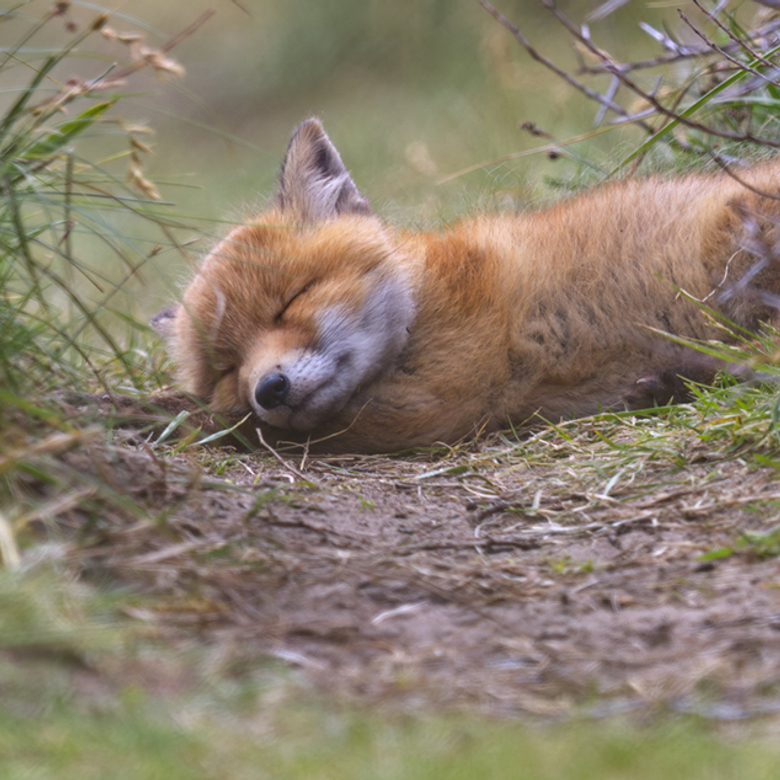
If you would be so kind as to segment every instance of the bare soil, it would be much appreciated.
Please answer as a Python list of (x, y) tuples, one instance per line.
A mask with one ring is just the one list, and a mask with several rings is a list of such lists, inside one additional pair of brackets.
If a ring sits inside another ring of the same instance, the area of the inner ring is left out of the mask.
[[(458, 450), (433, 451), (399, 458), (238, 455), (228, 450), (195, 449), (188, 455), (165, 455), (133, 440), (79, 449), (64, 456), (73, 473), (92, 474), (118, 494), (133, 496), (143, 512), (125, 510), (106, 500), (100, 513), (71, 510), (61, 520), (75, 537), (72, 560), (85, 576), (128, 583), (147, 597), (132, 616), (157, 626), (165, 636), (187, 636), (215, 646), (238, 667), (272, 657), (292, 669), (308, 686), (343, 700), (398, 702), (407, 707), (473, 707), (493, 713), (563, 716), (576, 712), (603, 713), (663, 706), (727, 719), (780, 711), (780, 556), (756, 543), (738, 544), (743, 531), (766, 532), (778, 525), (780, 486), (773, 471), (733, 457), (712, 458), (695, 452), (651, 458), (618, 468), (597, 459), (596, 450), (554, 435), (519, 444), (496, 438)], [(724, 548), (733, 553), (707, 561), (701, 557)], [(601, 447), (596, 434), (585, 440)]]

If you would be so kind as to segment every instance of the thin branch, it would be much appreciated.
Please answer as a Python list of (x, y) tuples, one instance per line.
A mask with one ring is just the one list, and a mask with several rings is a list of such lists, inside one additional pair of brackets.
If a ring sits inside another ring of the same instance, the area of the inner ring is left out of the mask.
[(733, 172), (721, 155), (713, 153), (711, 156), (714, 162), (719, 166), (722, 171), (739, 184), (751, 192), (759, 196), (775, 200), (780, 200), (780, 194), (775, 194), (756, 188), (750, 184)]
[[(705, 46), (687, 49), (679, 53), (670, 53), (639, 61), (621, 64), (622, 71), (627, 73), (636, 70), (644, 70), (675, 63), (679, 61), (691, 59), (706, 55), (708, 51)], [(595, 64), (597, 65), (584, 66), (580, 68), (578, 72), (590, 75), (599, 75), (613, 72), (603, 64)]]
[[(610, 81), (610, 83), (605, 93), (605, 97), (609, 100), (613, 100), (615, 97), (620, 85), (619, 79), (613, 75)], [(607, 109), (606, 105), (602, 103), (599, 108), (594, 118), (594, 127), (598, 127), (604, 119)]]
[[(709, 47), (691, 44), (686, 46), (679, 52), (670, 52), (651, 58), (622, 64), (621, 67), (625, 73), (637, 70), (645, 70), (705, 56), (710, 53)], [(768, 63), (758, 53), (745, 42), (737, 37), (694, 0), (697, 6), (732, 37), (735, 42), (722, 47), (726, 51), (733, 52), (743, 48), (765, 64)], [(776, 19), (752, 33), (752, 39), (756, 41), (761, 38), (767, 39), (775, 35), (780, 25), (780, 19)], [(602, 64), (586, 66), (581, 66), (578, 72), (590, 75), (599, 75), (610, 71)]]
[(311, 483), (313, 482), (317, 482), (316, 478), (304, 475), (303, 473), (285, 459), (272, 447), (264, 439), (261, 429), (258, 427), (256, 431), (260, 444), (269, 451), (272, 456), (286, 469), (302, 481)]
[[(169, 39), (159, 50), (166, 53), (178, 45), (184, 40), (192, 35), (216, 13), (214, 10), (208, 10), (187, 27), (176, 35)], [(123, 79), (141, 70), (146, 65), (142, 61), (137, 64), (129, 66), (113, 77), (117, 80)]]
[[(436, 182), (437, 186), (454, 179), (485, 167), (541, 153), (548, 153), (552, 151), (559, 150), (563, 147), (591, 138), (614, 129), (614, 124), (605, 127), (601, 127), (582, 135), (561, 141), (557, 141), (538, 147), (508, 154), (472, 165), (440, 178)], [(632, 116), (628, 116), (624, 119), (614, 121), (616, 122), (631, 122), (635, 121)]]
[[(743, 49), (755, 59), (766, 66), (776, 68), (777, 65), (764, 58), (760, 55), (744, 41), (734, 34), (731, 30), (712, 14), (711, 14), (701, 5), (700, 0), (693, 0), (694, 5), (707, 16), (715, 24), (735, 42), (736, 46), (731, 49), (738, 47)], [(718, 49), (719, 53), (722, 53), (721, 49)]]
[(755, 143), (773, 148), (780, 148), (780, 142), (758, 138), (750, 134), (729, 132), (705, 125), (690, 119), (682, 113), (669, 109), (651, 94), (644, 90), (623, 72), (621, 68), (612, 61), (585, 36), (581, 32), (563, 13), (559, 11), (552, 0), (541, 0), (542, 5), (549, 10), (568, 31), (590, 51), (602, 61), (606, 70), (619, 78), (624, 85), (637, 95), (645, 100), (661, 114), (672, 120), (689, 128), (710, 135), (735, 141)]
[(217, 12), (213, 8), (206, 11), (196, 20), (161, 47), (160, 51), (168, 52), (175, 47), (179, 45), (182, 41), (191, 36)]
[[(584, 94), (589, 98), (598, 102), (620, 115), (625, 117), (629, 114), (623, 107), (596, 91), (581, 83), (546, 57), (535, 50), (518, 28), (502, 14), (487, 0), (477, 0), (481, 6), (503, 26), (510, 32), (531, 57), (545, 66), (573, 87)], [(653, 132), (652, 128), (644, 123), (638, 122), (649, 133)]]
[[(683, 22), (713, 50), (719, 54), (726, 60), (730, 62), (740, 69), (748, 72), (758, 77), (767, 83), (777, 85), (777, 81), (767, 76), (751, 66), (736, 59), (712, 41), (690, 21), (679, 8), (678, 13)], [(768, 63), (770, 67), (776, 70), (778, 66)], [(762, 58), (762, 62), (766, 62)]]

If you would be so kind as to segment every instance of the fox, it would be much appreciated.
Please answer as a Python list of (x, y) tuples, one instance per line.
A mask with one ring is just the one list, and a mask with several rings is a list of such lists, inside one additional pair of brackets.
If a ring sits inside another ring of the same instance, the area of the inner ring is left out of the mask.
[[(714, 377), (717, 367), (672, 341), (734, 338), (777, 319), (780, 263), (757, 261), (757, 252), (771, 256), (780, 241), (780, 162), (759, 162), (733, 176), (725, 172), (630, 178), (598, 186), (564, 201), (524, 213), (477, 214), (436, 230), (415, 230), (393, 226), (380, 219), (359, 190), (318, 118), (310, 118), (294, 129), (281, 168), (276, 196), (264, 211), (231, 229), (207, 255), (175, 306), (160, 312), (153, 325), (166, 337), (181, 387), (216, 411), (250, 415), (268, 440), (318, 444), (320, 449), (341, 452), (386, 453), (439, 443), (451, 445), (483, 433), (582, 417), (609, 410), (639, 409), (683, 400), (689, 380)], [(731, 337), (718, 318), (734, 329)]]

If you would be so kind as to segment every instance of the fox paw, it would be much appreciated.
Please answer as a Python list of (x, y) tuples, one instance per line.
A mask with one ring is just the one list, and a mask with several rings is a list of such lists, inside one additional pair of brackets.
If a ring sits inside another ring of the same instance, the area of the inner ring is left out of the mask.
[[(712, 385), (715, 381), (718, 372), (724, 368), (723, 362), (702, 355), (700, 359), (693, 359), (652, 373), (638, 379), (625, 394), (623, 399), (625, 407), (629, 410), (637, 410), (688, 402), (693, 399), (689, 384)], [(731, 371), (735, 378), (745, 381), (737, 372)]]

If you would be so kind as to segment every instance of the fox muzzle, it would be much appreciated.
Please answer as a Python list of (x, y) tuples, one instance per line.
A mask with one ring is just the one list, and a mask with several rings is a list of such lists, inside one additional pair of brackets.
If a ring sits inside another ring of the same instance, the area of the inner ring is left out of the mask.
[(291, 387), (289, 379), (283, 374), (278, 373), (274, 373), (265, 377), (258, 385), (255, 393), (255, 397), (258, 405), (267, 410), (274, 409), (283, 404), (287, 398)]

